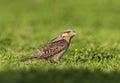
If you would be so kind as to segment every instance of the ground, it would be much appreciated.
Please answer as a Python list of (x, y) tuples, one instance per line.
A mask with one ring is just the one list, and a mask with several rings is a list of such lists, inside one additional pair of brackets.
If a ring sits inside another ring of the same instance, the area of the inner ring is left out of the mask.
[[(84, 83), (119, 83), (120, 81), (119, 76), (120, 78), (120, 36), (120, 0), (102, 0), (98, 1), (94, 0), (83, 0), (85, 1), (77, 0), (76, 1), (70, 0), (0, 0), (0, 77), (1, 83), (25, 83), (29, 82), (30, 83), (41, 82), (71, 83), (79, 82)], [(77, 35), (72, 39), (70, 47), (64, 55), (61, 60), (61, 64), (57, 64), (53, 63), (47, 60), (34, 60), (28, 61), (24, 63), (19, 62), (21, 59), (34, 53), (42, 46), (47, 42), (58, 36), (61, 32), (67, 28), (71, 28), (77, 32)]]

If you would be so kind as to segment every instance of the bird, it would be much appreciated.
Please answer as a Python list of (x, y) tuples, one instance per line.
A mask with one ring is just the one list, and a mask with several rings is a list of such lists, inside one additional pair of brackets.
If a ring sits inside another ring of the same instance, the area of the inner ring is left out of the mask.
[(39, 49), (35, 53), (30, 56), (24, 58), (20, 60), (22, 62), (29, 61), (27, 60), (36, 59), (34, 58), (39, 59), (47, 59), (51, 61), (59, 64), (60, 62), (61, 64), (60, 60), (64, 53), (66, 52), (70, 45), (71, 40), (76, 34), (77, 33), (73, 30), (71, 29), (67, 29), (63, 31), (59, 36), (48, 42)]

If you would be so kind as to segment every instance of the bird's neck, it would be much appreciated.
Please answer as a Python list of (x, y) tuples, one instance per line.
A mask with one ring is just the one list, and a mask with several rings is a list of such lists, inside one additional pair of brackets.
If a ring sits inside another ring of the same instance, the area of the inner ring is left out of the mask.
[(68, 37), (63, 38), (69, 43), (71, 40), (71, 39), (72, 38)]

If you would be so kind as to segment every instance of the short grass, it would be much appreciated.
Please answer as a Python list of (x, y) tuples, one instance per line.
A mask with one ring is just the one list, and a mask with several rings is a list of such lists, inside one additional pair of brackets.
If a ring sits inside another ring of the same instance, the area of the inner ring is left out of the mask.
[[(52, 82), (59, 83), (75, 83), (79, 82), (84, 83), (120, 83), (120, 0), (83, 0), (85, 1), (79, 0), (74, 0), (76, 1), (70, 0), (0, 0), (0, 83), (32, 83), (43, 82), (43, 83), (47, 82), (54, 83)], [(78, 34), (72, 39), (70, 48), (68, 50), (64, 55), (61, 60), (61, 64), (54, 64), (49, 61), (45, 60), (32, 60), (24, 63), (18, 62), (22, 58), (28, 56), (32, 54), (44, 44), (57, 36), (66, 28), (74, 29)]]

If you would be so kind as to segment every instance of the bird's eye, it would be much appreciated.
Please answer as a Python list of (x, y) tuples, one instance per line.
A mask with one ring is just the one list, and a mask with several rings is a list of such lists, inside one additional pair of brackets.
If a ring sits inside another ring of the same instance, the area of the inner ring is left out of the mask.
[(61, 36), (64, 38), (65, 38), (65, 36)]

